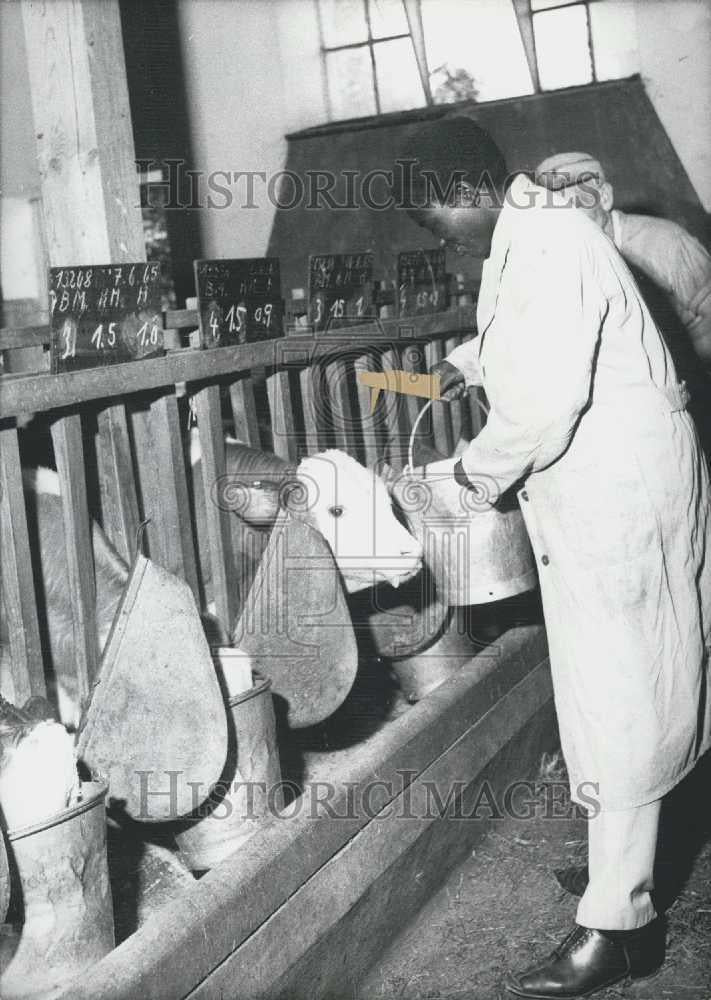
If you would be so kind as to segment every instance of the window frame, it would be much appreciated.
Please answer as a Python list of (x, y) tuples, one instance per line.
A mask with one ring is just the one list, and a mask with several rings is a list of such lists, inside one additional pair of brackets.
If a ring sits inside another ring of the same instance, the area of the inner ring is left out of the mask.
[[(332, 108), (328, 76), (328, 54), (355, 49), (365, 48), (369, 49), (369, 56), (376, 117), (383, 114), (378, 83), (377, 71), (374, 48), (383, 43), (409, 38), (417, 64), (417, 54), (411, 29), (405, 32), (379, 37), (373, 37), (370, 10), (371, 0), (361, 0), (363, 5), (368, 37), (362, 41), (333, 46), (325, 45), (322, 14), (321, 9), (321, 0), (316, 0), (316, 5), (323, 73), (324, 89), (327, 108), (330, 116)], [(431, 104), (431, 97), (423, 86), (423, 94), (426, 107)], [(406, 8), (403, 2), (403, 10), (407, 16)], [(419, 0), (417, 2), (419, 10)]]
[(584, 7), (586, 18), (587, 48), (589, 53), (592, 78), (589, 82), (577, 86), (591, 86), (598, 82), (596, 61), (592, 33), (590, 10), (590, 4), (600, 2), (600, 0), (572, 0), (572, 2), (560, 2), (538, 10), (533, 10), (531, 0), (527, 0), (528, 12), (530, 19), (532, 32), (531, 32), (533, 51), (536, 68), (536, 78), (533, 82), (535, 94), (554, 92), (559, 88), (543, 89), (540, 85), (540, 68), (535, 40), (535, 20), (538, 16), (565, 9), (572, 9), (576, 7)]
[[(424, 99), (423, 107), (440, 107), (433, 99), (431, 88), (424, 82), (423, 71), (406, 2), (401, 0), (408, 24), (408, 31), (381, 37), (373, 37), (370, 13), (371, 0), (362, 0), (368, 37), (361, 41), (336, 45), (325, 45), (321, 0), (314, 0), (319, 32), (324, 97), (329, 120), (334, 121), (332, 116), (333, 104), (330, 91), (328, 69), (328, 57), (330, 53), (366, 47), (369, 51), (371, 78), (375, 107), (375, 118), (391, 113), (382, 111), (374, 49), (381, 43), (409, 38), (420, 74)], [(604, 2), (601, 0), (562, 0), (539, 10), (532, 10), (532, 0), (511, 0), (524, 48), (532, 83), (532, 96), (555, 92), (566, 88), (542, 88), (540, 82), (540, 70), (536, 48), (534, 26), (536, 17), (560, 10), (581, 7), (585, 9), (587, 41), (592, 79), (586, 83), (570, 85), (578, 87), (599, 84), (590, 10), (591, 4)], [(429, 82), (431, 72), (425, 49), (423, 53), (424, 63), (424, 76)], [(421, 0), (413, 0), (422, 33)], [(459, 101), (452, 104), (465, 103), (469, 101)]]

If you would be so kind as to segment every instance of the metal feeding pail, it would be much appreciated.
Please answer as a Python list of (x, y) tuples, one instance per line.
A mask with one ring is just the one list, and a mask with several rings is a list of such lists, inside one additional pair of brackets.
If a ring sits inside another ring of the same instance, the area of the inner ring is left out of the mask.
[(114, 922), (107, 861), (105, 806), (107, 784), (96, 781), (82, 783), (82, 800), (51, 818), (35, 825), (7, 832), (13, 887), (22, 916), (16, 930), (3, 934), (0, 950), (0, 996), (5, 1000), (49, 1000), (66, 990), (74, 979), (114, 948)]
[(433, 400), (421, 410), (413, 426), (410, 442), (408, 466), (392, 487), (395, 498), (410, 523), (411, 529), (423, 545), (425, 561), (432, 573), (439, 596), (451, 606), (492, 603), (535, 588), (537, 577), (534, 559), (524, 522), (516, 497), (510, 495), (491, 506), (475, 493), (456, 484), (451, 473), (430, 475), (422, 475), (411, 468), (415, 434), (419, 423)]
[(225, 677), (227, 692), (228, 718), (228, 756), (223, 773), (212, 795), (200, 808), (198, 817), (180, 823), (175, 835), (182, 859), (194, 871), (208, 870), (233, 852), (262, 826), (265, 820), (283, 807), (283, 796), (271, 683), (255, 671), (253, 682), (249, 689), (233, 695), (229, 693), (229, 678)]

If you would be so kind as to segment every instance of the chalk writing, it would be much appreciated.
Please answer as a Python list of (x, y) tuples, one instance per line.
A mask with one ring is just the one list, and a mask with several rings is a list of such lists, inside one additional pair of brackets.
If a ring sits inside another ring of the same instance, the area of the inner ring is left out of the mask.
[(283, 337), (283, 302), (281, 296), (279, 260), (275, 258), (255, 258), (251, 259), (200, 260), (194, 262), (201, 340), (201, 346), (208, 348), (246, 343)]
[(160, 307), (160, 262), (136, 263), (49, 268), (50, 364), (52, 372), (57, 373), (154, 357), (163, 353), (163, 328)]

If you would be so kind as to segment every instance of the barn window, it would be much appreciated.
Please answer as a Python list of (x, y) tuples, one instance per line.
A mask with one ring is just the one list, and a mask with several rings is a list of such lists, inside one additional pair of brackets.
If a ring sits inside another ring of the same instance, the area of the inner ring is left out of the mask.
[(339, 120), (465, 100), (487, 101), (628, 76), (638, 70), (634, 0), (317, 0), (326, 92), (331, 119)]

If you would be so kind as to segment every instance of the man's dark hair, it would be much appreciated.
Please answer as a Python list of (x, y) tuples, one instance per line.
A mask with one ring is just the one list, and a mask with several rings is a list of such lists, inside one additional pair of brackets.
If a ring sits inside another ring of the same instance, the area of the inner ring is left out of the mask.
[(489, 134), (472, 120), (465, 117), (453, 117), (430, 123), (409, 134), (398, 153), (393, 170), (393, 196), (397, 205), (407, 208), (421, 207), (432, 201), (451, 202), (457, 183), (465, 180), (476, 189), (483, 188), (503, 193), (507, 177), (507, 169), (504, 156)]

